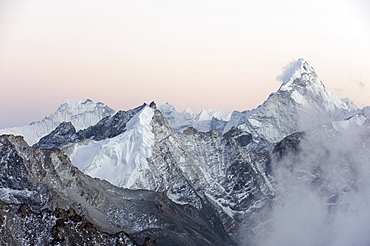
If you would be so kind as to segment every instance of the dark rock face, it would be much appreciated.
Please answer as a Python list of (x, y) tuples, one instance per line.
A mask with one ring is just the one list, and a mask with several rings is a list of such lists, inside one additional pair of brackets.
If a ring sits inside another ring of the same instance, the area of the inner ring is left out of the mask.
[(119, 111), (115, 114), (111, 116), (108, 116), (99, 121), (96, 125), (91, 126), (86, 129), (76, 132), (74, 126), (69, 122), (63, 122), (53, 131), (51, 133), (40, 139), (40, 141), (34, 145), (39, 147), (43, 149), (48, 149), (56, 147), (61, 148), (70, 143), (74, 143), (82, 141), (85, 139), (90, 139), (98, 141), (105, 139), (114, 137), (126, 131), (126, 125), (129, 120), (142, 109), (146, 104), (144, 104), (136, 108), (126, 111)]
[[(5, 136), (0, 137), (0, 185), (1, 189), (0, 194), (1, 200), (11, 203), (18, 203), (16, 204), (27, 203), (33, 210), (39, 211), (43, 207), (47, 207), (47, 204), (50, 199), (47, 186), (40, 182), (39, 182), (29, 175), (29, 169), (28, 165), (25, 165), (23, 158), (19, 156), (13, 144), (8, 138), (12, 138), (16, 141), (23, 141), (23, 137)], [(45, 171), (41, 171), (37, 176), (41, 177), (45, 175)], [(33, 160), (37, 163), (38, 156)]]
[[(44, 150), (37, 147), (29, 147), (21, 137), (2, 135), (0, 139), (0, 179), (2, 187), (0, 189), (0, 200), (7, 206), (13, 206), (12, 215), (23, 204), (22, 213), (27, 221), (31, 221), (28, 227), (23, 227), (21, 223), (16, 223), (21, 236), (29, 230), (30, 234), (41, 235), (41, 242), (36, 241), (29, 236), (25, 235), (34, 245), (45, 245), (43, 238), (52, 238), (51, 245), (69, 245), (81, 242), (85, 240), (95, 240), (103, 245), (128, 245), (133, 241), (122, 231), (126, 231), (135, 236), (141, 243), (147, 237), (154, 239), (160, 245), (230, 245), (234, 244), (225, 231), (214, 209), (208, 204), (203, 204), (201, 211), (191, 206), (173, 203), (165, 194), (141, 190), (128, 190), (116, 187), (107, 182), (86, 176), (70, 163), (69, 159), (58, 149), (50, 149)], [(3, 224), (4, 238), (11, 244), (15, 239), (11, 235), (12, 228), (11, 223)], [(37, 223), (45, 216), (51, 222), (44, 226)], [(147, 239), (145, 243), (153, 245), (153, 241)], [(21, 218), (14, 220), (21, 222)], [(5, 208), (3, 212), (9, 211)], [(122, 240), (124, 244), (119, 244)]]
[(79, 131), (78, 134), (81, 138), (85, 138), (92, 139), (97, 141), (105, 139), (114, 137), (124, 132), (125, 131), (127, 122), (137, 113), (143, 109), (146, 104), (144, 104), (136, 108), (126, 111), (119, 111), (115, 114), (113, 116), (109, 116), (104, 118), (95, 125), (88, 128), (84, 130)]
[(279, 142), (275, 144), (272, 151), (272, 155), (278, 160), (276, 161), (281, 161), (286, 155), (291, 154), (297, 154), (301, 151), (300, 147), (300, 143), (303, 138), (304, 138), (305, 134), (304, 132), (298, 132), (288, 136)]
[[(165, 189), (171, 199), (179, 203), (185, 203), (195, 207), (200, 208), (199, 204), (210, 203), (217, 211), (225, 230), (236, 238), (240, 226), (248, 222), (249, 230), (253, 228), (260, 219), (255, 212), (269, 207), (272, 196), (272, 192), (267, 185), (266, 167), (270, 157), (268, 152), (260, 153), (254, 153), (240, 146), (248, 143), (243, 140), (250, 139), (248, 133), (239, 132), (236, 127), (223, 137), (218, 130), (212, 130), (206, 133), (200, 132), (191, 127), (185, 129), (183, 134), (173, 132), (161, 113), (156, 110), (152, 123), (154, 138), (153, 155), (150, 165), (152, 170), (161, 170), (159, 177), (155, 172), (150, 173), (158, 186), (152, 189)], [(170, 187), (166, 187), (166, 183), (171, 183)], [(183, 178), (186, 182), (181, 181)]]
[(240, 146), (244, 147), (246, 146), (253, 141), (252, 136), (253, 135), (244, 131), (243, 131), (236, 127), (232, 127), (230, 130), (223, 135), (225, 138), (230, 139), (232, 138), (236, 140), (240, 145)]
[[(2, 245), (87, 245), (104, 245), (127, 246), (140, 246), (135, 241), (133, 237), (124, 232), (113, 234), (106, 233), (101, 231), (95, 227), (84, 217), (79, 215), (71, 208), (68, 210), (58, 208), (53, 211), (47, 209), (43, 209), (39, 212), (35, 212), (26, 204), (19, 205), (6, 203), (0, 200), (0, 223), (4, 226), (0, 227), (1, 237), (0, 241)], [(156, 242), (147, 238), (142, 246), (155, 246)]]
[[(67, 211), (62, 209), (58, 209), (53, 213), (57, 216), (57, 220), (52, 230), (52, 234), (53, 240), (51, 241), (51, 245), (83, 245), (87, 242), (91, 245), (109, 245), (126, 246), (130, 245), (135, 246), (140, 246), (136, 243), (134, 238), (128, 234), (124, 232), (120, 232), (113, 234), (105, 233), (100, 231), (89, 222), (86, 218), (75, 213), (75, 211), (71, 208)], [(155, 241), (146, 237), (142, 246), (155, 246), (157, 245)]]
[(189, 135), (194, 134), (199, 132), (195, 129), (196, 128), (191, 127), (187, 127), (189, 128), (184, 129), (183, 133), (186, 135)]
[(34, 145), (35, 146), (46, 149), (46, 148), (50, 148), (63, 146), (69, 143), (72, 143), (81, 141), (82, 137), (76, 133), (75, 127), (73, 126), (71, 122), (62, 122), (58, 127), (45, 137), (41, 138), (39, 142)]

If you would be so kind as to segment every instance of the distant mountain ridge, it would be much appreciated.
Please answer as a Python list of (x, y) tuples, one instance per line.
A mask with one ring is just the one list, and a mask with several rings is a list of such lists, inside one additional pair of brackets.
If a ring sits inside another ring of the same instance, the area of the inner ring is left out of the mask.
[(116, 112), (103, 103), (99, 102), (96, 103), (89, 99), (81, 100), (77, 101), (65, 99), (58, 108), (57, 111), (41, 120), (22, 127), (17, 127), (0, 129), (0, 134), (9, 134), (22, 135), (28, 144), (32, 145), (39, 141), (44, 136), (48, 134), (60, 124), (64, 122), (71, 122), (77, 131), (88, 127), (95, 124), (103, 118)]
[(77, 132), (77, 131), (71, 122), (64, 122), (60, 124), (57, 128), (47, 135), (43, 137), (34, 145), (42, 148), (46, 148), (61, 147), (67, 144), (79, 142), (85, 139), (97, 140), (97, 141), (106, 139), (114, 137), (123, 133), (126, 129), (126, 125), (128, 121), (146, 105), (145, 103), (137, 108), (125, 111), (119, 111), (112, 115), (105, 117), (95, 124), (90, 126), (85, 129), (82, 129)]
[(192, 127), (202, 132), (207, 132), (213, 129), (217, 129), (222, 132), (227, 123), (230, 119), (232, 113), (224, 110), (218, 110), (213, 108), (209, 109), (201, 110), (198, 114), (194, 114), (189, 108), (186, 109), (182, 112), (178, 112), (175, 107), (168, 103), (166, 103), (158, 108), (166, 119), (168, 120), (170, 125), (173, 130), (177, 132), (181, 132), (188, 127)]

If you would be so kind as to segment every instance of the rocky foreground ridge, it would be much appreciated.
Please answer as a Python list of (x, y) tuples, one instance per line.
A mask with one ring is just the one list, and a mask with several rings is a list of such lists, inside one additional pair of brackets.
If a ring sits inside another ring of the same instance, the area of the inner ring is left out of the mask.
[[(209, 244), (222, 245), (222, 242), (231, 242), (218, 218), (214, 216), (213, 208), (205, 203), (200, 211), (190, 206), (180, 206), (173, 202), (163, 193), (141, 190), (128, 190), (114, 186), (105, 181), (92, 178), (84, 174), (71, 164), (67, 156), (57, 149), (43, 150), (37, 147), (29, 147), (21, 137), (15, 137), (11, 135), (4, 135), (0, 137), (1, 183), (1, 191), (0, 196), (4, 206), (3, 227), (10, 232), (13, 227), (5, 213), (9, 213), (8, 207), (13, 212), (17, 211), (13, 220), (22, 220), (22, 207), (29, 211), (29, 216), (25, 215), (27, 220), (35, 220), (34, 227), (36, 234), (32, 238), (25, 242), (31, 245), (38, 240), (45, 243), (48, 238), (50, 244), (59, 240), (60, 234), (53, 233), (58, 227), (60, 219), (72, 220), (66, 230), (91, 228), (91, 231), (75, 231), (81, 239), (90, 234), (92, 238), (106, 237), (110, 240), (122, 240), (125, 231), (130, 233), (141, 241), (149, 234), (155, 237), (155, 241), (160, 245), (190, 245)], [(29, 228), (20, 226), (20, 232), (27, 233)], [(50, 221), (48, 225), (37, 224), (37, 217), (39, 222)], [(88, 241), (94, 245), (99, 245), (99, 241)], [(45, 227), (42, 232), (36, 233), (41, 227)], [(136, 243), (128, 237), (127, 242)], [(74, 222), (76, 227), (71, 228)], [(33, 221), (28, 226), (32, 227)], [(9, 240), (13, 240), (9, 234)]]

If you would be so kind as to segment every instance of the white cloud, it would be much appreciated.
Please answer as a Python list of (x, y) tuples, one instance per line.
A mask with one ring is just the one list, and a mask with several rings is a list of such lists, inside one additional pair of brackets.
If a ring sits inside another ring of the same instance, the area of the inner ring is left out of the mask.
[(331, 246), (346, 245), (369, 245), (370, 237), (368, 230), (370, 226), (370, 157), (368, 153), (370, 146), (370, 142), (368, 138), (370, 134), (370, 122), (356, 116), (350, 120), (331, 124), (322, 127), (310, 130), (300, 145), (302, 151), (298, 154), (287, 155), (281, 162), (273, 162), (276, 178), (276, 195), (268, 222), (257, 232), (256, 245), (262, 246), (273, 245), (327, 245)]

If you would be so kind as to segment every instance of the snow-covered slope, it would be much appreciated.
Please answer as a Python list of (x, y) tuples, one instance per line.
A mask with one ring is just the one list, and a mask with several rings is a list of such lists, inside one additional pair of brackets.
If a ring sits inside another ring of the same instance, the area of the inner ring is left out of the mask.
[(336, 120), (342, 120), (352, 115), (356, 112), (357, 108), (349, 99), (341, 99), (328, 91), (318, 77), (313, 68), (303, 59), (299, 59), (287, 69), (282, 77), (283, 82), (278, 91), (270, 95), (268, 99), (261, 105), (257, 108), (252, 110), (241, 112), (234, 111), (230, 120), (224, 130), (225, 133), (234, 126), (239, 126), (239, 128), (251, 133), (255, 140), (265, 139), (271, 142), (277, 142), (286, 136), (295, 132), (304, 130), (316, 125), (322, 124)]
[(153, 133), (150, 125), (154, 112), (152, 108), (147, 105), (127, 122), (126, 131), (119, 135), (114, 137), (99, 141), (90, 141), (87, 145), (83, 144), (76, 148), (71, 156), (72, 163), (85, 173), (91, 176), (106, 180), (115, 185), (120, 187), (131, 188), (138, 188), (136, 182), (141, 179), (144, 180), (142, 171), (148, 169), (148, 160), (151, 156), (153, 140)]
[(230, 120), (231, 112), (215, 109), (213, 108), (200, 111), (198, 114), (194, 114), (189, 108), (186, 109), (182, 112), (178, 112), (175, 107), (167, 103), (160, 106), (159, 109), (163, 115), (169, 122), (172, 129), (177, 132), (181, 132), (188, 127), (192, 127), (202, 132), (207, 132), (213, 129), (217, 129), (222, 132), (226, 124)]
[(89, 99), (76, 101), (72, 100), (64, 100), (57, 110), (57, 111), (41, 120), (22, 127), (16, 127), (12, 128), (0, 129), (0, 134), (11, 134), (20, 135), (24, 136), (25, 141), (30, 145), (32, 145), (39, 141), (42, 137), (48, 134), (63, 122), (71, 122), (77, 131), (88, 127), (95, 124), (100, 120), (105, 117), (114, 113), (114, 111), (106, 105), (100, 102), (96, 103)]

